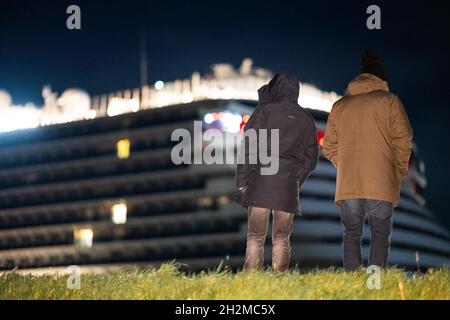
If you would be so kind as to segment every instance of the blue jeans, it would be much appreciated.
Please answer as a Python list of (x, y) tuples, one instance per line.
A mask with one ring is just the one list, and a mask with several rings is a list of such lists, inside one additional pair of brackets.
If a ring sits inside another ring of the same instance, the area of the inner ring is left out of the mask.
[(344, 226), (343, 245), (343, 265), (345, 269), (350, 271), (359, 268), (362, 264), (362, 260), (361, 249), (364, 223), (366, 215), (368, 215), (370, 230), (370, 251), (368, 264), (383, 267), (387, 265), (389, 253), (392, 228), (393, 207), (391, 203), (386, 201), (365, 199), (351, 199), (341, 201), (341, 220)]

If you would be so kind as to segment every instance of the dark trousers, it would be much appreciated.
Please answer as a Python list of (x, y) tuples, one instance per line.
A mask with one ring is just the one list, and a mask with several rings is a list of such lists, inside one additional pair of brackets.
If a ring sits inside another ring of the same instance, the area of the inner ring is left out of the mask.
[(341, 201), (341, 220), (344, 226), (343, 245), (343, 265), (345, 269), (350, 271), (359, 268), (362, 264), (361, 250), (364, 222), (367, 213), (370, 229), (370, 249), (368, 265), (374, 265), (384, 267), (387, 265), (390, 246), (390, 238), (392, 230), (392, 225), (393, 207), (391, 203), (385, 201), (365, 199), (351, 199)]
[[(270, 209), (254, 207), (248, 207), (248, 221), (247, 246), (244, 269), (249, 270), (262, 268), (264, 260), (264, 245), (266, 236), (268, 229), (268, 225), (270, 214)], [(285, 271), (289, 268), (291, 247), (289, 239), (293, 229), (293, 222), (294, 214), (281, 211), (273, 210), (272, 235), (272, 267), (274, 271)]]

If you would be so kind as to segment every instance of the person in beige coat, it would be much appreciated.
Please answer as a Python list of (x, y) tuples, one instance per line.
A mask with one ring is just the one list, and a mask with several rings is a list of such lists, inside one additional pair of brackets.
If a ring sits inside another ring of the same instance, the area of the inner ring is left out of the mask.
[(389, 254), (393, 209), (398, 205), (401, 181), (407, 173), (412, 143), (412, 130), (406, 113), (398, 96), (389, 91), (384, 71), (379, 60), (378, 54), (374, 51), (364, 51), (361, 58), (362, 67), (361, 73), (349, 83), (346, 95), (335, 103), (329, 115), (324, 140), (323, 153), (337, 169), (335, 203), (341, 207), (341, 219), (344, 226), (343, 247), (343, 264), (345, 269), (353, 270), (362, 265), (361, 246), (365, 216), (368, 215), (371, 232), (371, 243), (368, 265), (386, 266)]

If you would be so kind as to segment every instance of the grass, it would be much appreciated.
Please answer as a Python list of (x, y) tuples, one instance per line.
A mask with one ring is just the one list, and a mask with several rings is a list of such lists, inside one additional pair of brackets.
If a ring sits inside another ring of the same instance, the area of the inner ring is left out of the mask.
[(47, 275), (41, 276), (23, 275), (13, 272), (0, 275), (0, 299), (245, 299), (412, 299), (450, 299), (450, 269), (429, 270), (425, 275), (409, 275), (401, 270), (393, 268), (381, 272), (381, 288), (373, 291), (367, 288), (366, 283), (369, 276), (364, 270), (349, 273), (338, 270), (316, 270), (305, 273), (295, 270), (284, 273), (276, 273), (269, 271), (245, 272), (213, 271), (194, 274), (179, 273), (177, 266), (173, 264), (165, 264), (158, 268), (143, 270), (121, 270), (116, 272), (103, 274), (81, 274), (81, 289), (67, 289), (67, 275)]

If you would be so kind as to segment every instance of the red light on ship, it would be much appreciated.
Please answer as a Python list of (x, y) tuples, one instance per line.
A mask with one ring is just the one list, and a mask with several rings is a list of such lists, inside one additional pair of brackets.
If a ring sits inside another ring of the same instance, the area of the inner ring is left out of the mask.
[(242, 121), (240, 125), (240, 129), (243, 130), (250, 117), (250, 115), (243, 115), (242, 117)]
[(321, 148), (322, 146), (323, 148), (323, 144), (325, 132), (323, 130), (319, 129), (317, 131), (317, 136), (318, 142)]

